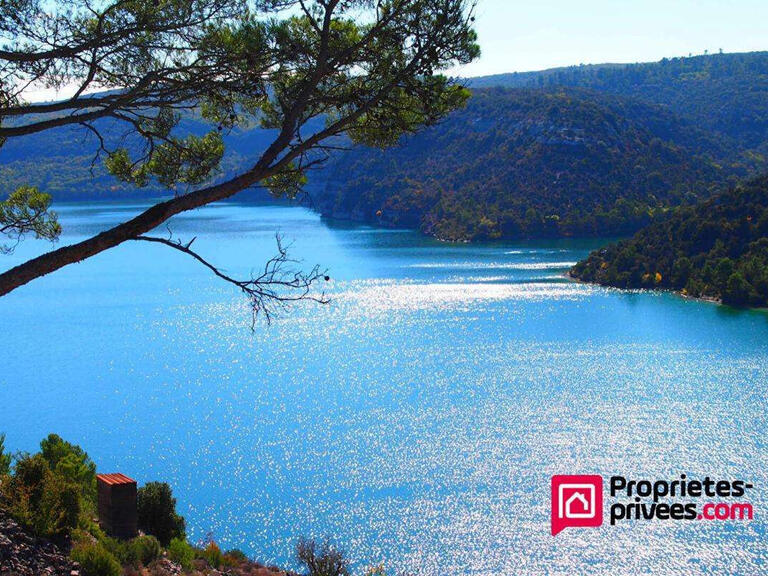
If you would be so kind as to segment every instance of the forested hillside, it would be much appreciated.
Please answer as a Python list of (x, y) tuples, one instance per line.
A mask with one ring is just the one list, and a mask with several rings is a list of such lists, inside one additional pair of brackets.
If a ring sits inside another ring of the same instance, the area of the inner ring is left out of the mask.
[(726, 135), (736, 140), (742, 147), (765, 149), (768, 138), (768, 51), (750, 53), (720, 54), (664, 59), (659, 62), (624, 65), (589, 65), (554, 69), (538, 72), (505, 74), (472, 79), (471, 87), (498, 86), (530, 88), (541, 88), (561, 86), (580, 87), (617, 95), (634, 97), (666, 107), (677, 115), (695, 122), (700, 127)]
[(730, 304), (760, 306), (768, 306), (768, 177), (762, 177), (697, 205), (677, 208), (662, 221), (652, 224), (631, 238), (595, 252), (572, 269), (572, 276), (586, 281), (624, 288), (664, 288), (678, 290), (690, 295), (716, 298)]
[(324, 214), (397, 226), (420, 227), (424, 232), (449, 240), (554, 236), (591, 236), (629, 234), (648, 222), (658, 210), (705, 196), (721, 187), (728, 177), (749, 172), (750, 168), (735, 158), (733, 145), (727, 139), (715, 138), (664, 109), (635, 100), (574, 89), (533, 90), (478, 89), (465, 110), (455, 113), (440, 125), (405, 139), (399, 146), (388, 150), (359, 149), (338, 160), (324, 192), (314, 199)]
[[(22, 185), (32, 185), (51, 195), (55, 201), (113, 199), (170, 194), (168, 190), (152, 182), (144, 189), (121, 182), (107, 172), (103, 164), (104, 154), (97, 158), (99, 143), (94, 135), (86, 129), (76, 126), (58, 128), (7, 141), (0, 149), (0, 198)], [(220, 172), (214, 179), (219, 180), (233, 174), (258, 156), (274, 138), (276, 131), (253, 127), (248, 129), (238, 128), (224, 133), (226, 149)], [(113, 149), (123, 145), (135, 150), (137, 143), (124, 138), (125, 127), (110, 119), (103, 119), (94, 123), (106, 140), (106, 148)], [(188, 114), (181, 120), (179, 128), (182, 133), (202, 135), (212, 127), (193, 115)], [(309, 123), (309, 129), (315, 129), (323, 123), (315, 120)]]
[[(394, 226), (414, 227), (441, 238), (452, 240), (549, 236), (603, 236), (633, 233), (671, 206), (698, 201), (745, 177), (753, 177), (767, 170), (768, 114), (768, 52), (679, 58), (649, 64), (585, 66), (472, 79), (473, 95), (466, 109), (452, 114), (439, 125), (402, 140), (398, 146), (384, 151), (362, 148), (337, 155), (326, 167), (310, 174), (313, 204), (326, 215)], [(22, 184), (37, 186), (56, 200), (130, 197), (168, 193), (157, 186), (138, 190), (107, 175), (100, 161), (94, 162), (95, 140), (83, 130), (63, 128), (7, 142), (0, 151), (0, 194), (6, 194)], [(225, 134), (227, 150), (218, 179), (230, 174), (260, 153), (273, 134), (255, 127)], [(194, 134), (204, 128), (193, 116), (182, 121), (183, 129)], [(104, 131), (115, 143), (122, 137), (118, 126), (103, 124)], [(488, 88), (497, 84), (513, 88)]]
[[(584, 66), (529, 73), (470, 79), (474, 94), (466, 110), (455, 113), (439, 126), (403, 140), (395, 149), (384, 151), (361, 149), (339, 161), (332, 170), (324, 193), (315, 200), (325, 214), (392, 225), (420, 227), (425, 232), (450, 240), (544, 236), (600, 236), (632, 233), (665, 208), (707, 197), (725, 183), (760, 174), (768, 168), (764, 152), (768, 138), (768, 52), (679, 58), (649, 64)], [(509, 86), (507, 91), (487, 87), (496, 85)]]

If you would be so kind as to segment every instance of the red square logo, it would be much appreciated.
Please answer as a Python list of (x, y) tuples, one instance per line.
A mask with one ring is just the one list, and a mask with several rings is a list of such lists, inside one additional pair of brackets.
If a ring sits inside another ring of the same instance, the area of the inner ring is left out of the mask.
[(551, 530), (553, 537), (567, 527), (599, 527), (603, 521), (603, 481), (600, 475), (554, 475), (551, 480)]

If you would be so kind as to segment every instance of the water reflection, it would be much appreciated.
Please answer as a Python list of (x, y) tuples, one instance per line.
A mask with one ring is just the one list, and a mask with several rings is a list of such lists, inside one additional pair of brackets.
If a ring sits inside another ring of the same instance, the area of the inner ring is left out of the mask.
[[(345, 543), (359, 565), (379, 561), (424, 575), (543, 573), (613, 574), (664, 571), (679, 574), (756, 574), (765, 571), (765, 491), (757, 489), (756, 521), (748, 524), (690, 525), (639, 523), (549, 536), (548, 484), (551, 473), (583, 472), (668, 477), (681, 473), (748, 478), (761, 487), (768, 479), (765, 442), (768, 330), (765, 312), (743, 312), (664, 294), (610, 290), (566, 281), (563, 269), (586, 254), (596, 243), (559, 241), (472, 246), (443, 244), (411, 232), (323, 223), (317, 215), (297, 207), (221, 204), (175, 219), (170, 226), (179, 237), (198, 236), (197, 249), (233, 274), (246, 273), (274, 252), (274, 230), (281, 228), (296, 257), (331, 268), (333, 302), (329, 307), (300, 306), (273, 326), (250, 333), (246, 302), (196, 264), (162, 247), (127, 245), (36, 282), (0, 300), (4, 351), (0, 385), (0, 425), (13, 449), (30, 450), (51, 431), (86, 446), (103, 471), (121, 470), (142, 480), (162, 479), (173, 483), (194, 539), (212, 530), (225, 547), (239, 546), (267, 561), (288, 562), (298, 534), (332, 534)], [(66, 243), (90, 234), (141, 208), (138, 204), (62, 206)], [(8, 266), (48, 246), (30, 241), (2, 264)]]

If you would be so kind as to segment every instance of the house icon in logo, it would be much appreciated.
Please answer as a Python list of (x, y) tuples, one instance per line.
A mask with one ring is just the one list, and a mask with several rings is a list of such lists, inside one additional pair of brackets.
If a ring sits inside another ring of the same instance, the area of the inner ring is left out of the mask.
[[(594, 485), (561, 485), (561, 498), (560, 503), (563, 510), (560, 511), (560, 518), (593, 518), (595, 513), (593, 504), (594, 500)], [(562, 495), (566, 488), (570, 488), (574, 490), (570, 496), (563, 503)], [(585, 496), (586, 492), (590, 496)]]
[(595, 475), (556, 475), (552, 477), (551, 490), (551, 520), (552, 534), (556, 535), (566, 527), (596, 527), (602, 524), (603, 503), (602, 494), (602, 477)]

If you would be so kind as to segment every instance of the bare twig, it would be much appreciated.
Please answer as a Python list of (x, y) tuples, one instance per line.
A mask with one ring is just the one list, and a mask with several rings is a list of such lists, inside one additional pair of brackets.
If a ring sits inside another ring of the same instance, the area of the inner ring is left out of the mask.
[(243, 280), (232, 277), (191, 249), (196, 237), (185, 243), (177, 239), (140, 235), (135, 240), (163, 244), (192, 257), (221, 279), (239, 288), (248, 298), (252, 313), (251, 331), (255, 329), (255, 325), (259, 312), (263, 315), (269, 325), (277, 312), (287, 310), (291, 304), (300, 301), (311, 301), (325, 305), (331, 301), (322, 289), (318, 294), (313, 292), (313, 285), (320, 281), (326, 282), (330, 280), (326, 270), (322, 270), (316, 265), (308, 273), (291, 267), (300, 262), (288, 256), (288, 247), (284, 246), (281, 236), (276, 233), (276, 240), (278, 253), (267, 261), (262, 272), (258, 275), (251, 274), (249, 279)]

